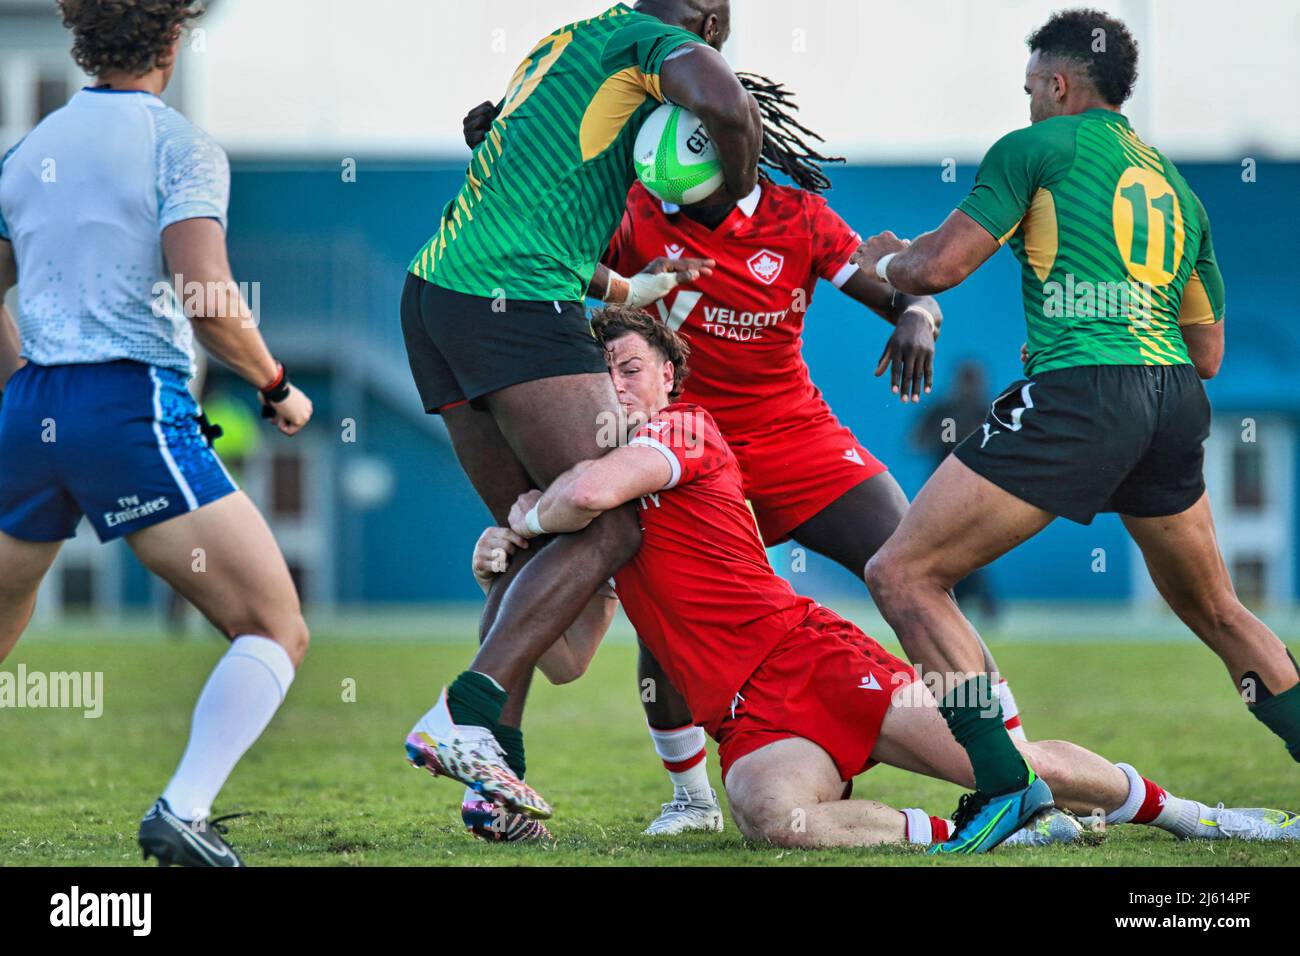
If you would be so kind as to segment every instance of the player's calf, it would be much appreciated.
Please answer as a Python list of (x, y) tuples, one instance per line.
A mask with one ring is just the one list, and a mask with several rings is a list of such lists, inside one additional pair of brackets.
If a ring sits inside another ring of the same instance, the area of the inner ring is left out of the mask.
[(1253, 715), (1282, 739), (1292, 757), (1300, 763), (1300, 666), (1274, 633), (1242, 604), (1231, 587), (1209, 589), (1209, 593), (1192, 597), (1172, 607), (1205, 644), (1218, 654), (1233, 677), (1244, 701)]
[(1253, 715), (1282, 739), (1293, 758), (1300, 762), (1300, 669), (1286, 647), (1270, 629), (1241, 604), (1236, 595), (1218, 547), (1208, 495), (1203, 493), (1196, 503), (1177, 514), (1148, 518), (1123, 517), (1125, 526), (1141, 548), (1153, 581), (1172, 610), (1222, 659)]

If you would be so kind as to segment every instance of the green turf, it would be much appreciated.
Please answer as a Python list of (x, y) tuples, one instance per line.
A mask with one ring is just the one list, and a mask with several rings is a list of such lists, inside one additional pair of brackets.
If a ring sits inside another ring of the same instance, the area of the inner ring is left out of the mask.
[[(410, 768), (402, 758), (403, 734), (468, 657), (469, 646), (318, 641), (273, 726), (236, 769), (214, 812), (255, 811), (256, 815), (232, 822), (231, 841), (253, 865), (609, 864), (926, 865), (934, 861), (909, 849), (794, 851), (745, 844), (728, 818), (727, 832), (660, 841), (639, 834), (669, 794), (665, 777), (646, 736), (635, 691), (633, 648), (624, 643), (604, 647), (586, 677), (571, 686), (535, 685), (527, 722), (530, 780), (556, 807), (554, 846), (489, 845), (469, 838), (458, 822), (459, 787)], [(181, 644), (29, 640), (5, 662), (5, 670), (103, 670), (105, 707), (98, 720), (59, 710), (5, 710), (0, 718), (0, 863), (139, 865), (134, 837), (139, 818), (163, 787), (183, 748), (191, 706), (223, 644), (214, 637)], [(1011, 675), (1030, 735), (1068, 737), (1116, 760), (1127, 760), (1180, 795), (1247, 806), (1296, 804), (1296, 768), (1279, 743), (1239, 705), (1216, 659), (1191, 641), (1184, 644), (1012, 645), (996, 648), (1005, 673)], [(1113, 829), (1102, 846), (1011, 850), (941, 865), (1138, 865), (1293, 864), (1300, 862), (1300, 845), (1182, 843), (1149, 828)], [(947, 815), (956, 803), (957, 788), (880, 767), (857, 780), (856, 795)], [(343, 700), (348, 679), (355, 681), (356, 702)]]

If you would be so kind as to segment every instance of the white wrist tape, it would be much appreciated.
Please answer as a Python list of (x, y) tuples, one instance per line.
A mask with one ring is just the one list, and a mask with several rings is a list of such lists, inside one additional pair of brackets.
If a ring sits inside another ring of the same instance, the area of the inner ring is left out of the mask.
[(926, 308), (917, 304), (913, 304), (904, 310), (904, 315), (908, 312), (916, 312), (924, 316), (929, 323), (932, 334), (937, 338), (938, 334), (938, 325), (935, 316)]
[(891, 253), (882, 257), (877, 261), (875, 270), (878, 278), (882, 281), (888, 283), (889, 281), (887, 274), (888, 266), (897, 253)]
[(533, 536), (539, 536), (547, 533), (540, 523), (538, 512), (540, 500), (525, 514), (525, 526)]
[(678, 274), (670, 272), (653, 274), (639, 272), (628, 279), (629, 289), (625, 304), (631, 308), (643, 308), (661, 299), (678, 285)]

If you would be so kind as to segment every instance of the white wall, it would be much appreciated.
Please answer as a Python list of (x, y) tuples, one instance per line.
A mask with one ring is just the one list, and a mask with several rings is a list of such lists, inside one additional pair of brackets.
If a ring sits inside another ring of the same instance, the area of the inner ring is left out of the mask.
[[(516, 64), (538, 38), (562, 24), (603, 10), (603, 0), (222, 0), (203, 21), (205, 50), (187, 52), (187, 76), (197, 81), (189, 96), (193, 116), (236, 152), (460, 154), (459, 121), (468, 105), (500, 97)], [(1027, 122), (1027, 102), (1021, 90), (1026, 36), (1061, 4), (1041, 0), (733, 0), (734, 31), (726, 53), (735, 67), (767, 73), (799, 91), (807, 124), (824, 134), (833, 150), (863, 161), (976, 159), (998, 134)], [(1142, 134), (1178, 158), (1300, 157), (1300, 118), (1293, 99), (1300, 85), (1300, 6), (1289, 0), (1094, 0), (1127, 20), (1142, 45), (1141, 78), (1129, 113)]]

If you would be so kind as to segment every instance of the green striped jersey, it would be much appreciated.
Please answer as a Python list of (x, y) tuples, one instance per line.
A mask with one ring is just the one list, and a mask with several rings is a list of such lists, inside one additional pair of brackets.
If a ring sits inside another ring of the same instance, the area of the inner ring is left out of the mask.
[(700, 43), (700, 37), (619, 3), (598, 16), (561, 27), (537, 43), (516, 70), (487, 137), (473, 152), (462, 188), (444, 210), (438, 232), (419, 250), (408, 270), (444, 288), (479, 296), (534, 300), (582, 301), (594, 269), (619, 223), (633, 176), (632, 149), (641, 122), (663, 99), (658, 72), (667, 56), (687, 43)]
[(1053, 117), (1006, 135), (991, 148), (982, 161), (973, 190), (958, 207), (1002, 242), (1008, 241), (1021, 266), (1030, 374), (1080, 365), (1168, 365), (1190, 363), (1179, 325), (1214, 323), (1223, 317), (1224, 291), (1203, 206), (1172, 163), (1136, 136), (1123, 114), (1100, 108), (1074, 115)]

